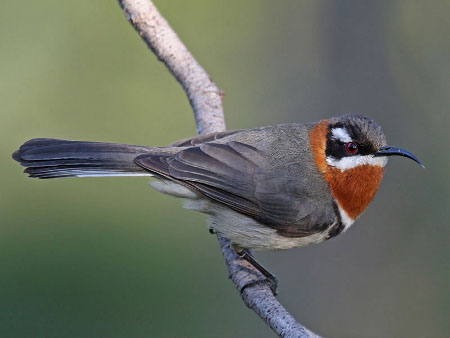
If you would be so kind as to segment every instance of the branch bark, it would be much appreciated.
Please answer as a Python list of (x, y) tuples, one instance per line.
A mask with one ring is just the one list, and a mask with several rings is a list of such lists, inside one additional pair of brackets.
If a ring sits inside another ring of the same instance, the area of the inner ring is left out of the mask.
[[(150, 0), (117, 0), (129, 20), (144, 41), (161, 62), (162, 61), (182, 86), (186, 93), (194, 112), (198, 133), (203, 134), (226, 130), (225, 125), (222, 102), (224, 94), (217, 86), (184, 45), (161, 14)], [(250, 264), (238, 256), (230, 247), (230, 240), (218, 234), (218, 239), (224, 256), (229, 275), (239, 292), (245, 304), (254, 311), (281, 337), (319, 337), (298, 323), (278, 301), (273, 294), (264, 276)]]
[(198, 133), (203, 134), (218, 131), (226, 131), (222, 102), (224, 94), (216, 85), (205, 71), (195, 59), (151, 1), (147, 0), (119, 0), (119, 3), (126, 15), (128, 20), (134, 27), (144, 41), (157, 57), (161, 61), (166, 65), (169, 70), (175, 77), (182, 86), (186, 93), (193, 109)]

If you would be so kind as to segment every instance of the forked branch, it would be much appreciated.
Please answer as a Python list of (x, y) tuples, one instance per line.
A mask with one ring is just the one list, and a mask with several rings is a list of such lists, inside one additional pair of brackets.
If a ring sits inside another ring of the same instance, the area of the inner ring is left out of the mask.
[[(193, 108), (198, 133), (203, 134), (225, 130), (225, 124), (222, 105), (223, 93), (211, 79), (207, 73), (194, 58), (150, 0), (118, 0), (121, 6), (130, 22), (148, 46), (156, 55), (159, 60), (163, 62), (183, 87)], [(231, 279), (237, 288), (245, 304), (254, 311), (281, 337), (319, 337), (299, 324), (276, 299), (263, 275), (247, 262), (239, 257), (230, 247), (230, 241), (223, 236), (217, 235)]]

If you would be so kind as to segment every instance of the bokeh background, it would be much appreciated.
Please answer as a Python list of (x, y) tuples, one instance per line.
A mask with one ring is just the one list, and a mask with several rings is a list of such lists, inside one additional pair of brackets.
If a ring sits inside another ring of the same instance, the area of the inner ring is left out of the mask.
[[(194, 120), (184, 92), (160, 62), (150, 53), (125, 18), (116, 1), (41, 1), (2, 1), (0, 9), (0, 337), (270, 337), (274, 334), (244, 305), (228, 278), (216, 238), (208, 233), (203, 215), (182, 209), (180, 201), (157, 193), (148, 187), (146, 178), (67, 179), (44, 181), (28, 179), (9, 155), (25, 141), (36, 136), (162, 146), (195, 133)], [(383, 183), (372, 205), (347, 233), (320, 245), (280, 252), (261, 253), (256, 256), (280, 278), (279, 299), (302, 324), (327, 337), (449, 337), (449, 197), (450, 15), (449, 1), (235, 1), (159, 1), (155, 2), (191, 51), (226, 93), (225, 106), (228, 129), (245, 128), (289, 122), (308, 122), (344, 113), (364, 113), (382, 124), (391, 144), (409, 149), (427, 165), (425, 170), (409, 160), (397, 158), (390, 160)]]

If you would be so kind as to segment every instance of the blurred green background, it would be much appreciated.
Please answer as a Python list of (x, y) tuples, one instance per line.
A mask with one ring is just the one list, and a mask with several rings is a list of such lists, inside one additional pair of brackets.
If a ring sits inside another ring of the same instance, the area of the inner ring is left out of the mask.
[[(9, 155), (25, 141), (36, 136), (161, 146), (196, 133), (193, 116), (183, 90), (159, 61), (150, 53), (125, 18), (116, 1), (3, 1), (0, 6), (0, 143), (0, 337), (270, 337), (274, 334), (242, 303), (227, 274), (216, 238), (208, 234), (203, 215), (181, 209), (180, 201), (158, 193), (147, 186), (147, 178), (66, 179), (43, 181), (28, 179)], [(256, 254), (260, 261), (280, 277), (279, 299), (300, 322), (320, 334), (331, 337), (446, 337), (450, 336), (449, 255), (449, 192), (450, 20), (450, 1), (247, 1), (160, 1), (155, 2), (194, 55), (226, 93), (225, 110), (229, 130), (289, 122), (308, 122), (348, 112), (367, 114), (381, 124), (391, 144), (409, 149), (427, 165), (425, 171), (411, 161), (399, 158), (390, 160), (383, 184), (370, 208), (347, 233), (323, 244), (300, 249)]]

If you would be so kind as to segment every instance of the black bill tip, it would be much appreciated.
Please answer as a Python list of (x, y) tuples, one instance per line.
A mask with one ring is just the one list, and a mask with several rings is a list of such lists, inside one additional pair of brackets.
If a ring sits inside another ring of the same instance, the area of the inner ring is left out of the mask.
[(385, 147), (381, 147), (379, 151), (374, 155), (375, 157), (384, 156), (401, 156), (406, 157), (413, 160), (419, 164), (424, 168), (426, 168), (425, 167), (418, 158), (411, 153), (403, 149), (398, 147), (388, 146), (383, 146)]

